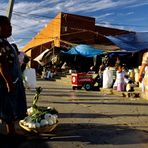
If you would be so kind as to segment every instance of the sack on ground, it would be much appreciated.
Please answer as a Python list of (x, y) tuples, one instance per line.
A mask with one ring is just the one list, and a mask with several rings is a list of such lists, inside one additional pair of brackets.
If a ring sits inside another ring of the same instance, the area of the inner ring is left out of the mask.
[(113, 83), (113, 71), (108, 69), (109, 68), (106, 68), (103, 73), (103, 88), (111, 88)]

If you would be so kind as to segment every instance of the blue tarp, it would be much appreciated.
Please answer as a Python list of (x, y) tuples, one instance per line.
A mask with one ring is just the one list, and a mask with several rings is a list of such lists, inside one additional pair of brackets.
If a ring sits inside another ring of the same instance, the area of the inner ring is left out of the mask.
[(148, 32), (135, 32), (137, 33), (132, 33), (119, 35), (113, 36), (106, 36), (106, 37), (119, 47), (122, 49), (129, 51), (139, 51), (144, 49), (148, 49)]
[(82, 45), (78, 45), (71, 48), (70, 50), (66, 52), (62, 51), (64, 53), (74, 55), (80, 55), (86, 57), (91, 57), (102, 54), (103, 52), (103, 50), (97, 49), (92, 47), (88, 45), (80, 44)]
[(111, 59), (113, 56), (125, 56), (131, 54), (132, 54), (132, 52), (128, 52), (124, 51), (122, 52), (112, 52), (108, 53), (108, 55)]

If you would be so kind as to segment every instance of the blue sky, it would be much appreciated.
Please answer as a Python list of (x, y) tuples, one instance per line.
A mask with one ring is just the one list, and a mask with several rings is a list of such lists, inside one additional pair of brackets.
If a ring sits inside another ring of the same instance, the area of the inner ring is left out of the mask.
[[(20, 48), (22, 48), (29, 41), (49, 22), (60, 12), (71, 13), (86, 16), (90, 16), (96, 18), (96, 25), (99, 25), (109, 27), (122, 29), (135, 31), (139, 32), (148, 31), (148, 0), (15, 0), (13, 12), (11, 21), (13, 29), (13, 34), (11, 40), (17, 43)], [(0, 0), (0, 15), (6, 15), (6, 11), (8, 4), (8, 0)]]

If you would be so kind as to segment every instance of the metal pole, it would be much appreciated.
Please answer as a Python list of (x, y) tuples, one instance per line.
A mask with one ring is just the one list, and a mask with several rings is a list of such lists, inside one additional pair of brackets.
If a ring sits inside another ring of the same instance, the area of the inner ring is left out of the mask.
[(11, 20), (13, 8), (14, 2), (16, 0), (9, 0), (9, 3), (7, 9), (7, 17)]

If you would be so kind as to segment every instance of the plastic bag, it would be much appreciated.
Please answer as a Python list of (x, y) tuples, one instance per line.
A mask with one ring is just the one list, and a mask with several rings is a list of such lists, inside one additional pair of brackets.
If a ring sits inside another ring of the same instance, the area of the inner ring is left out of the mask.
[(24, 80), (24, 84), (25, 88), (35, 88), (36, 86), (36, 72), (34, 68), (26, 68), (24, 72), (23, 71)]
[(113, 71), (108, 69), (109, 68), (106, 68), (103, 73), (103, 88), (111, 88), (113, 84)]

